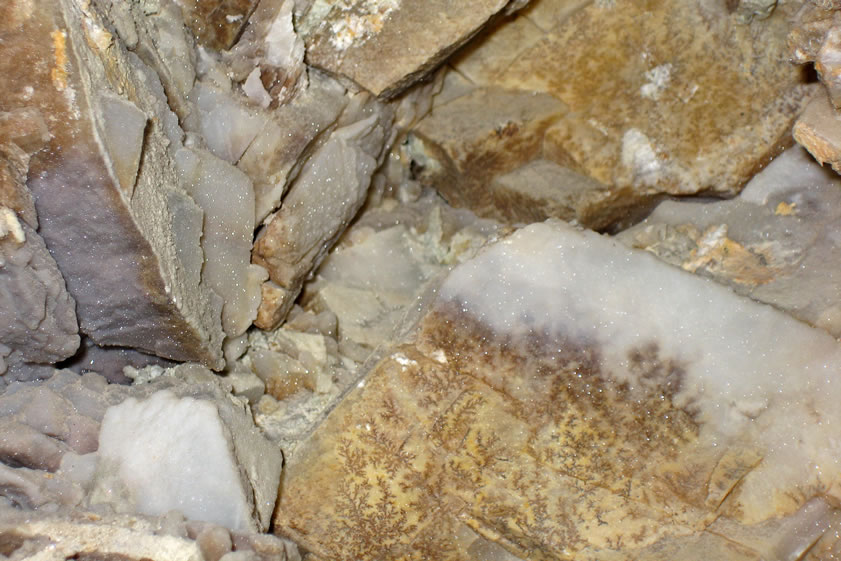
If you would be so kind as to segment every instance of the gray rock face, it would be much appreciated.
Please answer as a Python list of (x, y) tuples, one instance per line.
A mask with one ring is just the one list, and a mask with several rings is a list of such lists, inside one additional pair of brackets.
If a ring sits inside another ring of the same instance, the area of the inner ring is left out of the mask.
[[(80, 376), (67, 371), (57, 371), (43, 383), (12, 383), (0, 397), (0, 429), (4, 436), (0, 445), (0, 521), (5, 507), (13, 505), (25, 509), (95, 509), (99, 511), (158, 516), (177, 509), (193, 520), (204, 521), (244, 532), (266, 529), (274, 508), (282, 461), (282, 453), (255, 428), (245, 401), (229, 396), (231, 388), (201, 365), (186, 364), (164, 372), (149, 383), (132, 386), (108, 385), (105, 379), (94, 372)], [(220, 496), (228, 497), (223, 506), (217, 502)], [(138, 462), (147, 467), (140, 471)]]
[(337, 127), (304, 164), (278, 212), (268, 218), (266, 227), (254, 245), (253, 261), (269, 270), (270, 281), (263, 286), (263, 300), (256, 324), (263, 328), (274, 328), (287, 314), (301, 290), (306, 275), (323, 260), (329, 250), (359, 210), (366, 199), (372, 176), (383, 160), (393, 137), (392, 130), (393, 110), (365, 93), (360, 93), (353, 98), (338, 122)]
[(70, 1), (27, 3), (28, 9), (19, 11), (19, 20), (5, 23), (3, 48), (4, 98), (12, 109), (35, 107), (45, 115), (51, 138), (45, 149), (31, 157), (29, 185), (34, 195), (43, 237), (65, 278), (70, 294), (75, 298), (81, 329), (99, 344), (128, 346), (177, 360), (196, 360), (215, 368), (222, 367), (220, 311), (221, 301), (200, 281), (201, 253), (201, 210), (179, 185), (166, 148), (179, 140), (174, 116), (168, 111), (161, 86), (143, 63), (108, 30), (93, 6)]
[[(4, 373), (10, 365), (5, 363), (17, 364), (13, 371), (24, 367), (18, 363), (33, 363), (48, 364), (60, 361), (72, 355), (78, 347), (80, 342), (73, 299), (67, 293), (63, 278), (40, 236), (27, 224), (19, 221), (10, 209), (0, 206), (0, 373)], [(18, 376), (26, 376), (23, 371)]]

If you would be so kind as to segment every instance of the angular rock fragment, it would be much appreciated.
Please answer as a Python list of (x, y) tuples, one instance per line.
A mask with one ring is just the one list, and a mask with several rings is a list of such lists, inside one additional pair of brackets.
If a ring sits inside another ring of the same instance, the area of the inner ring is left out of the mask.
[(542, 221), (552, 217), (575, 222), (591, 229), (600, 230), (608, 227), (621, 228), (623, 224), (634, 224), (647, 208), (644, 197), (636, 197), (625, 190), (612, 189), (589, 177), (545, 159), (538, 159), (493, 180), (488, 191), (487, 199), (493, 202), (491, 208), (482, 214), (499, 217), (505, 223), (528, 223)]
[[(538, 157), (541, 152), (543, 135), (548, 127), (566, 113), (566, 106), (549, 95), (504, 90), (497, 88), (480, 88), (441, 106), (434, 107), (431, 113), (416, 126), (409, 138), (410, 151), (416, 170), (415, 175), (419, 180), (436, 188), (454, 206), (470, 208), (482, 216), (501, 218), (501, 212), (496, 209), (504, 203), (494, 199), (495, 192), (489, 186), (494, 177), (507, 173)], [(531, 218), (524, 214), (517, 219), (525, 221)]]
[(263, 291), (265, 298), (258, 313), (257, 326), (266, 329), (274, 327), (287, 315), (300, 291), (305, 277), (324, 257), (365, 201), (373, 173), (379, 167), (393, 138), (391, 129), (393, 114), (391, 108), (378, 102), (365, 93), (360, 93), (353, 98), (333, 131), (303, 165), (278, 211), (266, 221), (266, 226), (254, 244), (253, 261), (269, 270), (270, 281)]
[(437, 298), (413, 336), (387, 354), (287, 461), (275, 529), (324, 559), (474, 559), (490, 553), (504, 559), (707, 559), (711, 557), (736, 560), (819, 558), (838, 547), (838, 490), (836, 429), (839, 420), (841, 348), (831, 336), (707, 280), (687, 274), (607, 238), (554, 222), (526, 227), (455, 269), (439, 289)]
[(307, 51), (306, 59), (309, 64), (348, 78), (378, 96), (393, 97), (427, 74), (470, 38), (494, 16), (509, 4), (509, 0), (473, 0), (454, 3), (446, 0), (431, 0), (421, 3), (399, 0), (308, 0), (297, 21), (297, 27), (305, 40)]
[(295, 32), (293, 21), (294, 0), (262, 0), (257, 6), (240, 39), (226, 58), (233, 75), (237, 81), (242, 83), (243, 92), (254, 102), (263, 107), (280, 106), (292, 99), (308, 82), (307, 68), (303, 61), (305, 50), (304, 42)]
[(254, 227), (254, 194), (250, 179), (239, 169), (201, 150), (182, 148), (174, 156), (182, 181), (191, 197), (204, 210), (203, 229), (201, 242), (205, 261), (202, 270), (202, 276), (206, 284), (225, 301), (222, 310), (222, 327), (229, 338), (236, 338), (244, 333), (254, 318), (260, 302), (260, 285), (268, 278), (264, 268), (249, 263)]
[(836, 338), (841, 338), (841, 285), (834, 272), (841, 264), (836, 262), (841, 251), (838, 234), (841, 229), (841, 183), (836, 174), (817, 165), (801, 147), (788, 149), (750, 182), (735, 200), (704, 203), (668, 201), (661, 204), (644, 222), (619, 234), (617, 238), (629, 246), (646, 249), (666, 261), (685, 270), (714, 279), (753, 299), (770, 304), (809, 324), (825, 329)]
[[(582, 2), (563, 0), (540, 0), (455, 57), (451, 65), (479, 88), (502, 88), (551, 96), (564, 104), (565, 112), (546, 130), (541, 132), (542, 151), (532, 157), (547, 159), (605, 185), (608, 195), (597, 212), (610, 217), (612, 205), (644, 211), (658, 196), (704, 193), (735, 195), (759, 167), (788, 144), (791, 123), (805, 105), (813, 88), (804, 82), (799, 68), (786, 62), (788, 22), (796, 6), (781, 4), (766, 17), (764, 8), (752, 2), (741, 3), (748, 11), (729, 12), (725, 3), (691, 3), (669, 0), (644, 3)], [(433, 182), (453, 203), (476, 209), (480, 214), (517, 215), (519, 208), (506, 199), (494, 200), (491, 181), (501, 173), (478, 166), (458, 183)], [(484, 151), (472, 149), (472, 135), (445, 139), (464, 161), (481, 160)], [(458, 99), (440, 106), (442, 112), (458, 103)], [(435, 107), (428, 119), (434, 122), (440, 107)], [(746, 13), (755, 14), (750, 24), (744, 23)], [(522, 220), (528, 219), (528, 208), (524, 208)], [(430, 127), (422, 120), (418, 130)]]
[(311, 72), (308, 87), (287, 103), (272, 111), (261, 121), (261, 127), (236, 164), (253, 180), (256, 200), (256, 221), (261, 222), (280, 205), (281, 200), (310, 154), (316, 146), (318, 138), (326, 138), (334, 127), (349, 101), (345, 94), (345, 89), (334, 80), (316, 72)]
[(796, 141), (811, 153), (820, 164), (829, 163), (835, 171), (841, 173), (841, 117), (832, 105), (827, 96), (821, 93), (812, 100), (794, 125), (793, 134)]
[(99, 344), (135, 347), (168, 358), (200, 361), (214, 368), (222, 367), (220, 311), (221, 301), (201, 280), (201, 210), (181, 187), (168, 149), (178, 147), (182, 135), (155, 74), (108, 30), (92, 5), (69, 0), (60, 2), (31, 2), (3, 25), (3, 97), (9, 109), (38, 108), (52, 137), (46, 147), (30, 160), (29, 185), (35, 197), (42, 234), (66, 280), (70, 294), (75, 298), (81, 329)]

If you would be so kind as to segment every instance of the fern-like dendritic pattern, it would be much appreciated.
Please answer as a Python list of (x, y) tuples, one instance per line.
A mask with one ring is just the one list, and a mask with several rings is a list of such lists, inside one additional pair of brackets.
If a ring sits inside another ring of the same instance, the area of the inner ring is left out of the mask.
[[(431, 560), (703, 560), (816, 559), (837, 545), (831, 525), (841, 523), (841, 514), (830, 505), (838, 477), (825, 470), (784, 469), (779, 462), (809, 462), (804, 455), (782, 458), (774, 447), (781, 442), (819, 458), (828, 441), (820, 426), (835, 414), (835, 402), (787, 380), (788, 372), (811, 377), (810, 360), (829, 365), (841, 352), (835, 343), (769, 310), (739, 301), (736, 295), (638, 255), (628, 258), (608, 241), (544, 224), (512, 236), (522, 252), (564, 264), (578, 259), (577, 247), (588, 244), (616, 254), (610, 262), (639, 268), (612, 281), (610, 288), (631, 278), (625, 301), (606, 288), (594, 305), (587, 302), (569, 286), (569, 273), (550, 270), (535, 283), (532, 276), (517, 277), (518, 267), (506, 263), (508, 247), (501, 243), (484, 253), (482, 275), (463, 265), (411, 337), (379, 361), (288, 461), (275, 520), (276, 529), (323, 559), (362, 561)], [(649, 326), (652, 336), (641, 336), (632, 320), (656, 306), (664, 293), (654, 282), (637, 280), (650, 269), (664, 276), (666, 285), (696, 283), (657, 313), (673, 324)], [(737, 329), (725, 340), (721, 331), (738, 323), (739, 314), (751, 314), (790, 331), (785, 343), (811, 349), (805, 359), (783, 347), (765, 345), (770, 336)], [(705, 303), (719, 299), (734, 317), (694, 315), (692, 319), (710, 339), (695, 339), (678, 307), (692, 297)], [(451, 287), (466, 286), (482, 295), (482, 282), (503, 288), (512, 305), (486, 314)], [(548, 288), (561, 319), (541, 317), (543, 301), (527, 293)], [(602, 262), (595, 264), (581, 290), (586, 293), (609, 272)], [(738, 340), (742, 347), (767, 362), (759, 369), (733, 351)], [(710, 361), (707, 353), (730, 352), (728, 361)], [(734, 375), (752, 375), (751, 386)]]

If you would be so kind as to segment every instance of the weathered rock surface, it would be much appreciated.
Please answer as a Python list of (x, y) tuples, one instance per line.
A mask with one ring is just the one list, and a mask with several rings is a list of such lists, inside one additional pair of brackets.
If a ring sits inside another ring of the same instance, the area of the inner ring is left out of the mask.
[(0, 374), (8, 374), (7, 378), (15, 379), (30, 378), (38, 374), (25, 365), (31, 363), (46, 365), (60, 361), (73, 355), (80, 343), (74, 301), (67, 293), (64, 280), (41, 238), (27, 223), (20, 221), (12, 210), (0, 204)]
[(170, 113), (155, 75), (110, 32), (91, 5), (68, 2), (12, 2), (4, 5), (2, 61), (4, 110), (36, 109), (43, 116), (51, 137), (45, 149), (31, 157), (28, 183), (35, 197), (42, 234), (65, 279), (70, 293), (75, 299), (81, 329), (100, 344), (136, 347), (169, 358), (200, 361), (215, 368), (222, 366), (220, 312), (221, 302), (200, 280), (202, 257), (200, 246), (201, 210), (181, 188), (166, 148), (179, 141), (175, 116)]
[[(452, 68), (479, 88), (494, 87), (551, 96), (564, 104), (565, 110), (541, 136), (543, 149), (532, 158), (544, 158), (603, 184), (609, 194), (595, 210), (594, 227), (603, 228), (603, 221), (613, 218), (611, 206), (644, 208), (656, 202), (656, 196), (707, 193), (734, 195), (761, 166), (790, 143), (790, 126), (814, 89), (804, 83), (799, 68), (786, 62), (786, 38), (793, 5), (780, 5), (766, 17), (745, 18), (748, 12), (765, 16), (765, 11), (727, 11), (725, 3), (683, 2), (672, 0), (632, 3), (539, 0), (452, 59)], [(487, 176), (498, 177), (499, 171), (478, 169), (459, 182), (426, 178), (455, 204), (468, 206), (487, 216), (513, 215), (523, 222), (533, 219), (527, 201), (522, 210), (508, 198), (498, 197)], [(472, 148), (473, 138), (467, 133), (460, 144), (455, 137), (432, 138), (449, 159), (480, 161), (485, 150)], [(461, 119), (485, 123), (494, 110), (477, 106)], [(429, 120), (458, 103), (458, 99), (434, 108)], [(569, 207), (561, 188), (556, 208)]]
[(824, 329), (837, 338), (841, 338), (841, 279), (837, 279), (835, 272), (839, 267), (841, 220), (841, 181), (836, 174), (819, 166), (801, 147), (788, 149), (750, 182), (738, 197), (730, 201), (700, 203), (669, 201), (662, 203), (644, 222), (616, 236), (625, 244), (647, 250), (673, 265), (728, 285), (737, 292), (774, 306), (809, 324)]
[(821, 558), (837, 547), (837, 444), (839, 377), (830, 375), (841, 366), (841, 348), (830, 335), (733, 293), (727, 288), (675, 269), (642, 252), (629, 250), (612, 240), (554, 222), (525, 228), (452, 271), (414, 336), (387, 354), (287, 461), (275, 529), (325, 559), (534, 559), (702, 559)]
[(835, 110), (827, 96), (821, 93), (812, 100), (794, 125), (793, 134), (796, 141), (810, 152), (815, 159), (822, 164), (829, 163), (836, 172), (841, 172), (841, 115)]
[(44, 147), (50, 136), (40, 112), (32, 108), (0, 113), (0, 372), (6, 381), (13, 379), (30, 379), (49, 372), (41, 367), (68, 358), (79, 346), (78, 327), (74, 302), (67, 292), (64, 280), (37, 231), (38, 219), (31, 193), (26, 186), (30, 157)]
[(378, 96), (393, 97), (434, 69), (459, 47), (465, 43), (494, 16), (510, 4), (512, 8), (520, 7), (521, 2), (505, 0), (472, 0), (455, 3), (444, 0), (428, 0), (422, 3), (399, 0), (309, 0), (304, 2), (297, 20), (297, 28), (303, 37), (307, 48), (306, 60), (311, 65), (348, 78)]

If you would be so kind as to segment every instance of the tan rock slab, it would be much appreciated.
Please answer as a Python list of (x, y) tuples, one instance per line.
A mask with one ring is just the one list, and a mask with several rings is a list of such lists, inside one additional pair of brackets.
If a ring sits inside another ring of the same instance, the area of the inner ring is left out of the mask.
[(780, 313), (591, 232), (582, 232), (556, 221), (526, 227), (453, 270), (413, 335), (387, 353), (287, 460), (274, 529), (324, 559), (485, 559), (491, 551), (501, 559), (602, 560), (728, 559), (753, 561), (775, 555), (795, 559), (812, 546), (816, 560), (838, 545), (837, 471), (814, 466), (836, 465), (835, 423), (840, 385), (825, 373), (840, 368), (841, 348), (833, 338)]
[(446, 0), (429, 0), (421, 3), (404, 0), (315, 0), (297, 22), (297, 26), (304, 39), (307, 49), (307, 63), (346, 77), (379, 96), (390, 97), (398, 94), (411, 84), (423, 77), (468, 40), (497, 13), (509, 4), (509, 0), (469, 0), (457, 2)]
[(785, 62), (787, 21), (783, 10), (750, 25), (738, 24), (735, 14), (711, 11), (675, 0), (656, 0), (644, 3), (592, 3), (572, 15), (509, 66), (496, 82), (505, 86), (550, 93), (569, 105), (570, 113), (547, 137), (547, 144), (569, 155), (584, 173), (608, 185), (675, 194), (689, 194), (705, 191), (734, 195), (768, 157), (779, 152), (793, 120), (806, 99), (806, 89), (800, 85), (800, 70)]

